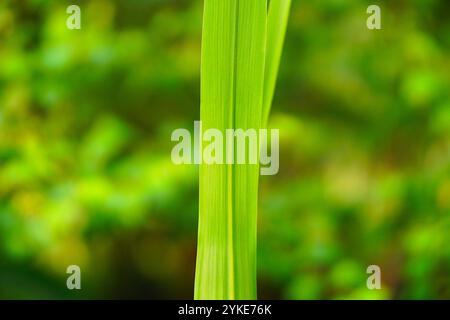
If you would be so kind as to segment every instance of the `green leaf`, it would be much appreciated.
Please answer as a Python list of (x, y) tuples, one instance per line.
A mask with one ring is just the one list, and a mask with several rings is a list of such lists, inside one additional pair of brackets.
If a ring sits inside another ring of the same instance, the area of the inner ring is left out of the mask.
[[(268, 26), (274, 28), (270, 40), (276, 48), (267, 48), (267, 0), (205, 0), (203, 24), (201, 79), (201, 111), (202, 131), (213, 128), (221, 131), (225, 138), (225, 129), (258, 129), (262, 127), (264, 99), (272, 97), (264, 93), (265, 86), (273, 90), (280, 55), (281, 43), (272, 38), (280, 31), (273, 21)], [(198, 243), (195, 285), (195, 299), (256, 299), (256, 234), (259, 164), (200, 164), (200, 194)], [(272, 21), (276, 16), (276, 10), (282, 10), (272, 1)], [(269, 70), (265, 70), (266, 50), (270, 59)], [(265, 73), (272, 77), (266, 85)], [(226, 142), (223, 153), (226, 154)]]
[(286, 31), (290, 8), (291, 4), (291, 0), (271, 0), (269, 7), (267, 27), (267, 40), (266, 63), (265, 73), (264, 92), (263, 117), (263, 126), (267, 125), (269, 115), (274, 94), (276, 83)]

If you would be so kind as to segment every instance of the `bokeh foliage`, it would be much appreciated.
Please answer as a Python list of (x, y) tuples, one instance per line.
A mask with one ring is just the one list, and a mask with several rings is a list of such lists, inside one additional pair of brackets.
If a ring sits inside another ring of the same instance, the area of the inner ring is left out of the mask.
[[(82, 30), (67, 30), (65, 9), (72, 1), (8, 0), (0, 2), (0, 298), (192, 298), (198, 209), (198, 174), (196, 166), (174, 166), (170, 159), (170, 132), (177, 127), (192, 128), (193, 121), (199, 118), (199, 79), (202, 2), (183, 0), (105, 0), (73, 1), (82, 7)], [(258, 245), (259, 297), (304, 299), (327, 298), (450, 298), (450, 5), (443, 0), (379, 1), (318, 0), (294, 1), (270, 124), (281, 131), (280, 173), (273, 177), (261, 177)], [(82, 292), (70, 292), (65, 288), (66, 268), (70, 263), (82, 266)], [(366, 6), (377, 3), (382, 7), (382, 30), (372, 32), (366, 28)], [(377, 263), (382, 269), (383, 290), (366, 290), (366, 266)]]

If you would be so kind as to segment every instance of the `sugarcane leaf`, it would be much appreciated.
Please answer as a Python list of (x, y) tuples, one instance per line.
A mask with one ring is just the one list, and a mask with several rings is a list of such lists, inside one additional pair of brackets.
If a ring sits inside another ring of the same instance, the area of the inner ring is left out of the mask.
[(291, 0), (271, 0), (269, 5), (267, 25), (267, 41), (265, 74), (264, 91), (263, 116), (263, 126), (266, 126), (268, 119), (275, 90), (276, 82), (281, 58), (286, 31), (288, 20), (291, 3)]
[[(264, 78), (264, 67), (266, 40), (267, 1), (258, 0), (238, 1), (234, 0), (205, 0), (202, 46), (201, 85), (201, 119), (204, 131), (210, 128), (219, 129), (225, 137), (225, 130), (230, 128), (257, 129), (261, 127)], [(195, 299), (256, 299), (256, 227), (259, 166), (255, 164), (201, 164), (200, 169), (200, 192), (199, 225), (195, 289)]]

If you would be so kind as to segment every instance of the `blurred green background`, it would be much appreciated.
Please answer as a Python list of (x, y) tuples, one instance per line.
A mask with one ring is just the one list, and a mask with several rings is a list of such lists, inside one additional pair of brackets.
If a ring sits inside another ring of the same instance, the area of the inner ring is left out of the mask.
[[(199, 117), (199, 81), (202, 1), (174, 0), (92, 0), (86, 1), (2, 0), (0, 4), (0, 298), (193, 298), (198, 200), (198, 174), (196, 166), (174, 166), (170, 159), (172, 129), (181, 127), (190, 128)], [(450, 298), (450, 2), (442, 0), (355, 1), (343, 0), (294, 0), (270, 125), (281, 130), (280, 174), (261, 178), (258, 247), (258, 290), (260, 298), (287, 299), (379, 299)], [(366, 289), (366, 267), (372, 263), (382, 267), (382, 291)], [(82, 269), (82, 291), (66, 290), (66, 268), (73, 263)], [(373, 31), (366, 29), (367, 5), (378, 4), (382, 10), (382, 30)], [(77, 3), (82, 9), (82, 30), (66, 29), (66, 7)]]

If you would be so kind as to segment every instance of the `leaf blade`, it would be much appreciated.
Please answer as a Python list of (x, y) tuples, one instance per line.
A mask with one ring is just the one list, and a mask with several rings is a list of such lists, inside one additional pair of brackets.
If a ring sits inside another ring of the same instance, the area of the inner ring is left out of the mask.
[(291, 4), (291, 0), (271, 0), (269, 7), (267, 25), (267, 39), (266, 60), (265, 75), (264, 92), (263, 115), (263, 127), (267, 126), (268, 119), (275, 90), (277, 77), (282, 54), (283, 47), (287, 26)]
[[(201, 118), (204, 129), (217, 128), (225, 135), (225, 130), (230, 128), (259, 129), (261, 124), (263, 96), (267, 8), (267, 1), (255, 0), (237, 1), (205, 0), (202, 48), (201, 93)], [(256, 299), (256, 220), (259, 168), (258, 164), (228, 165), (211, 165), (201, 164), (200, 169), (200, 202), (198, 244), (195, 289), (195, 299)]]

